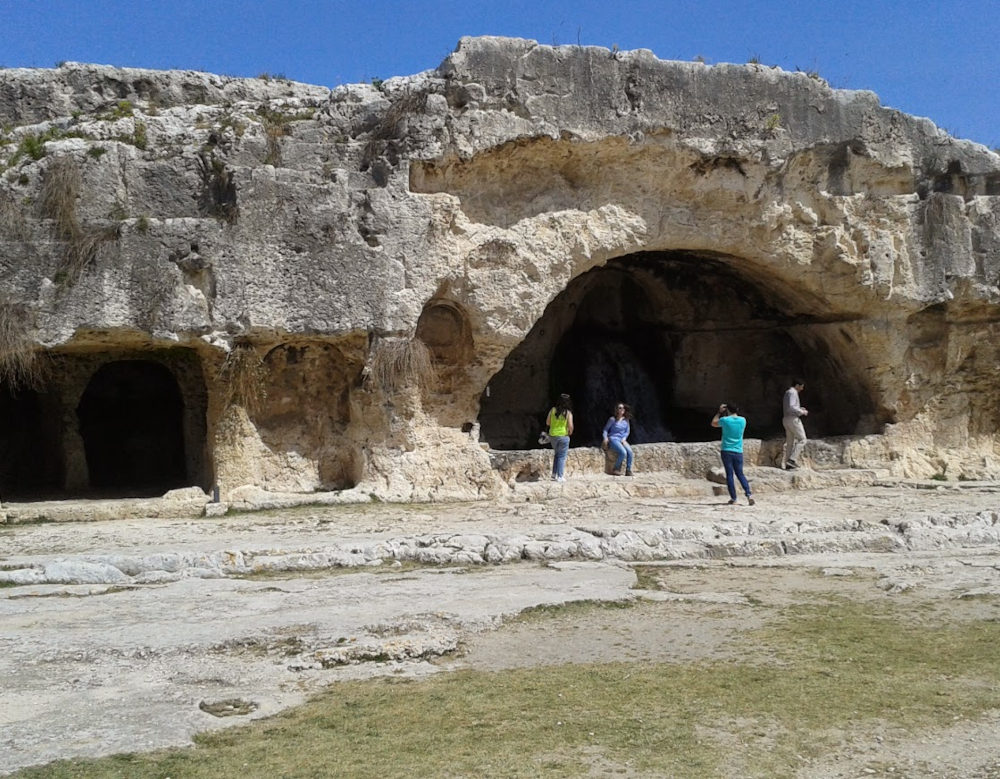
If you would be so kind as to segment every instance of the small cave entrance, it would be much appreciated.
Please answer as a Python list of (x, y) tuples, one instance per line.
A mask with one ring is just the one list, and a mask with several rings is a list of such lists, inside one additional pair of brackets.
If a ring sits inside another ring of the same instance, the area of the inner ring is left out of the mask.
[(493, 449), (532, 449), (546, 413), (559, 393), (568, 392), (573, 398), (575, 425), (572, 446), (593, 446), (600, 442), (602, 429), (616, 401), (623, 400), (634, 408), (632, 443), (711, 441), (719, 436), (708, 422), (721, 401), (738, 405), (748, 420), (748, 438), (782, 437), (781, 398), (792, 377), (803, 376), (807, 383), (802, 402), (810, 409), (809, 434), (814, 437), (873, 432), (881, 422), (870, 390), (860, 376), (860, 356), (843, 322), (817, 297), (795, 291), (739, 258), (698, 252), (636, 252), (579, 275), (553, 300), (524, 340), (512, 351), (479, 400), (482, 437)]
[(5, 501), (42, 498), (57, 494), (63, 488), (65, 468), (59, 423), (58, 400), (46, 392), (32, 389), (13, 390), (5, 385), (0, 391), (0, 417), (3, 421), (3, 429), (0, 433), (0, 495)]
[(184, 430), (184, 404), (177, 380), (166, 366), (158, 362), (137, 359), (111, 362), (101, 366), (90, 379), (77, 408), (79, 431), (83, 441), (91, 491), (121, 497), (153, 496), (187, 484)]

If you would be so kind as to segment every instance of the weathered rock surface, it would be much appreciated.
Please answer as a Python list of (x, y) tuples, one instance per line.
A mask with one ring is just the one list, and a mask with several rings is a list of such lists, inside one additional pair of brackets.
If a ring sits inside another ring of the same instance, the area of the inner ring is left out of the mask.
[[(60, 758), (135, 751), (189, 743), (192, 734), (275, 713), (334, 681), (383, 674), (428, 674), (443, 670), (427, 661), (447, 655), (529, 607), (583, 600), (653, 599), (743, 608), (733, 619), (734, 631), (754, 622), (760, 588), (767, 588), (767, 568), (805, 568), (832, 577), (874, 571), (867, 583), (849, 575), (856, 594), (863, 586), (882, 598), (909, 591), (932, 592), (946, 600), (1000, 594), (1000, 516), (996, 507), (997, 483), (930, 490), (897, 486), (761, 493), (756, 507), (729, 507), (722, 498), (597, 499), (570, 494), (550, 501), (440, 506), (326, 506), (221, 518), (120, 520), (4, 527), (0, 565), (0, 675), (4, 680), (4, 704), (0, 709), (0, 773)], [(501, 652), (494, 669), (549, 662), (592, 662), (631, 658), (644, 649), (597, 630), (562, 641), (557, 652), (532, 644)], [(701, 586), (685, 592), (636, 590), (631, 561), (697, 567)], [(645, 643), (691, 652), (688, 628), (661, 618), (655, 637), (645, 625)], [(737, 580), (728, 578), (723, 569), (750, 571)], [(439, 567), (401, 566), (402, 562), (430, 562)], [(802, 595), (793, 588), (779, 597)]]
[[(482, 444), (503, 450), (528, 449), (553, 392), (568, 388), (578, 401), (578, 444), (594, 443), (612, 401), (627, 396), (637, 406), (636, 441), (709, 441), (706, 419), (721, 397), (740, 401), (755, 437), (766, 441), (780, 432), (780, 394), (794, 373), (809, 377), (810, 434), (840, 440), (817, 466), (888, 467), (901, 476), (996, 477), (1000, 401), (995, 384), (1000, 263), (1000, 157), (982, 146), (952, 138), (928, 121), (881, 107), (874, 93), (833, 90), (819, 78), (762, 67), (658, 61), (650, 52), (543, 46), (519, 39), (465, 38), (436, 70), (329, 90), (290, 82), (68, 64), (54, 70), (0, 70), (0, 317), (16, 325), (0, 348), (4, 405), (20, 423), (4, 435), (3, 488), (35, 497), (97, 491), (153, 494), (181, 486), (295, 492), (362, 489), (383, 499), (432, 500), (496, 497), (507, 488)], [(28, 391), (16, 388), (42, 362), (51, 369)]]

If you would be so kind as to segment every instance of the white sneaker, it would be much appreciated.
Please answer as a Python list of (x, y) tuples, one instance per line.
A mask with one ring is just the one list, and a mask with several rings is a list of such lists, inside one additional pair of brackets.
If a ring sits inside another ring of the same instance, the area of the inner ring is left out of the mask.
[(564, 483), (566, 480), (564, 476), (561, 476), (556, 478), (556, 481), (560, 483)]

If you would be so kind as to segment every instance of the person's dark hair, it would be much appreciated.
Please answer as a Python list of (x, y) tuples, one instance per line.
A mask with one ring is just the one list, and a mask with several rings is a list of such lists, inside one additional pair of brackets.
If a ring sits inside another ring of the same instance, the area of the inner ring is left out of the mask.
[(632, 410), (629, 404), (620, 401), (615, 404), (615, 416), (619, 406), (623, 407), (623, 418), (627, 420), (632, 420)]
[(791, 381), (791, 386), (804, 386), (805, 382), (802, 378), (796, 377)]
[(739, 412), (739, 408), (737, 405), (726, 403), (728, 404), (724, 404), (728, 415), (737, 415)]
[(569, 394), (564, 393), (559, 396), (557, 403), (556, 401), (555, 410), (556, 416), (566, 416), (567, 412), (572, 412), (572, 402)]

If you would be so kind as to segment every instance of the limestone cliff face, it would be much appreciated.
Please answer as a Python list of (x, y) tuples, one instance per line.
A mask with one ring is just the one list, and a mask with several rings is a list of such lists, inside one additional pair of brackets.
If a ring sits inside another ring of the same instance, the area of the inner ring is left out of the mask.
[[(190, 484), (306, 491), (355, 487), (382, 497), (426, 499), (491, 495), (503, 488), (483, 445), (526, 449), (555, 391), (570, 390), (577, 402), (578, 444), (593, 443), (614, 399), (634, 401), (639, 442), (708, 440), (706, 418), (722, 398), (740, 402), (758, 438), (778, 434), (781, 393), (793, 375), (805, 375), (812, 435), (853, 437), (846, 465), (885, 463), (912, 475), (996, 476), (1000, 394), (995, 388), (1000, 264), (1000, 157), (981, 146), (949, 137), (930, 122), (881, 107), (873, 93), (833, 90), (820, 79), (759, 66), (664, 62), (648, 52), (541, 46), (521, 39), (467, 38), (434, 72), (329, 90), (276, 79), (233, 79), (193, 72), (158, 72), (69, 64), (53, 70), (0, 70), (0, 319), (4, 409), (18, 422), (3, 433), (3, 487), (35, 494), (96, 490), (133, 492)], [(34, 476), (22, 463), (42, 462)]]

